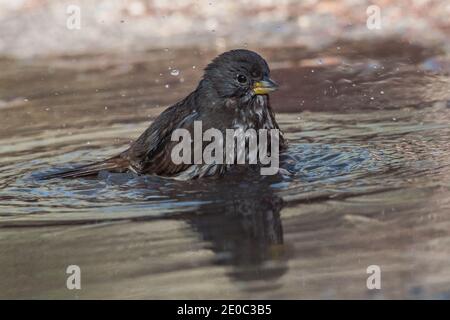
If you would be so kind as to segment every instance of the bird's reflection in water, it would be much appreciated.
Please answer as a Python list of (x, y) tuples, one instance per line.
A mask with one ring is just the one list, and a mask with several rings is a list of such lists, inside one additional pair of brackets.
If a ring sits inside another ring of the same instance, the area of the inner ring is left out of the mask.
[(200, 210), (202, 214), (191, 216), (187, 222), (199, 233), (202, 239), (210, 243), (210, 249), (214, 251), (217, 264), (231, 266), (229, 276), (236, 280), (246, 281), (257, 280), (273, 280), (282, 276), (287, 270), (286, 260), (283, 242), (283, 230), (280, 215), (280, 211), (283, 205), (282, 199), (274, 194), (268, 185), (264, 186), (253, 186), (242, 186), (236, 190), (228, 190), (224, 192), (224, 198), (219, 207), (204, 205)]

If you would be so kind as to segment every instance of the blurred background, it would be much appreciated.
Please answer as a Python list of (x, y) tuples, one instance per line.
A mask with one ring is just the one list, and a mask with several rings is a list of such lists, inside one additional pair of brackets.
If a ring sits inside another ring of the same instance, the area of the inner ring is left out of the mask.
[[(98, 0), (94, 1), (66, 0), (0, 0), (0, 54), (21, 57), (29, 57), (34, 55), (90, 53), (95, 52), (142, 50), (153, 48), (174, 48), (200, 46), (205, 48), (222, 50), (227, 47), (264, 46), (306, 46), (310, 48), (323, 47), (339, 39), (350, 40), (397, 36), (402, 39), (420, 44), (441, 43), (448, 47), (448, 36), (450, 32), (450, 2), (442, 0), (259, 0), (226, 1), (222, 0)], [(367, 10), (373, 4), (381, 9), (381, 29), (367, 29), (366, 22), (368, 17)], [(70, 5), (80, 7), (80, 29), (70, 30), (66, 29), (66, 22), (72, 11), (67, 11)]]

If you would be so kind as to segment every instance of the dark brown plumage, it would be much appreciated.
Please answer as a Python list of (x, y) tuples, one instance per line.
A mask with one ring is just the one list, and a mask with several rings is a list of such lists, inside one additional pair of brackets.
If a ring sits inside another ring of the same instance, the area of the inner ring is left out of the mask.
[[(121, 172), (131, 171), (141, 174), (155, 174), (165, 176), (173, 176), (183, 179), (188, 179), (223, 174), (230, 166), (225, 164), (175, 164), (171, 158), (172, 148), (179, 142), (170, 140), (172, 133), (175, 129), (182, 128), (187, 129), (193, 136), (193, 127), (194, 121), (202, 121), (203, 131), (212, 128), (218, 129), (225, 135), (225, 130), (241, 128), (245, 131), (249, 128), (257, 129), (279, 129), (269, 102), (268, 93), (276, 89), (277, 85), (269, 78), (270, 70), (265, 60), (255, 52), (240, 49), (225, 52), (214, 59), (205, 69), (204, 75), (196, 89), (185, 98), (162, 112), (149, 127), (127, 150), (112, 158), (72, 170), (48, 176), (48, 178), (59, 177), (63, 178), (87, 176), (96, 174), (102, 170)], [(284, 146), (285, 142), (280, 131), (280, 147)]]

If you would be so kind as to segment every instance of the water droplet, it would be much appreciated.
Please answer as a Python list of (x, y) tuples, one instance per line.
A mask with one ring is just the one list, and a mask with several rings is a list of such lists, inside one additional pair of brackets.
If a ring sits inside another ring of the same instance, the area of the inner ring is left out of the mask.
[(193, 64), (192, 69), (196, 69), (196, 66), (194, 65)]
[(167, 85), (166, 83), (165, 88), (169, 88), (170, 87), (168, 83)]
[(177, 69), (174, 69), (169, 73), (173, 76), (178, 76), (180, 73), (181, 72)]
[(380, 94), (383, 95), (384, 93), (384, 91), (380, 91)]

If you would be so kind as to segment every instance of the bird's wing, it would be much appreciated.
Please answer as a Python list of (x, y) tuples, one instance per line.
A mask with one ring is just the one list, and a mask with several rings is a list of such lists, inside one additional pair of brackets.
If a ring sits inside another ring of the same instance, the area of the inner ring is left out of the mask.
[(125, 151), (118, 155), (108, 159), (65, 171), (44, 176), (43, 179), (62, 178), (75, 178), (95, 175), (99, 172), (103, 170), (118, 172), (123, 172), (130, 170), (140, 173), (158, 173), (167, 174), (176, 173), (185, 169), (186, 165), (182, 164), (177, 166), (171, 161), (170, 156), (173, 145), (178, 142), (171, 142), (171, 133), (177, 128), (189, 127), (189, 123), (192, 123), (197, 114), (190, 109), (183, 106), (184, 101), (170, 107), (160, 114), (145, 132)]
[(186, 169), (189, 165), (184, 164), (176, 165), (171, 161), (171, 152), (173, 147), (179, 141), (171, 141), (172, 132), (176, 129), (180, 128), (184, 128), (192, 132), (193, 122), (197, 119), (198, 114), (194, 109), (187, 106), (186, 103), (181, 102), (165, 110), (151, 125), (121, 156), (127, 160), (135, 171), (139, 173), (150, 173), (170, 175)]

